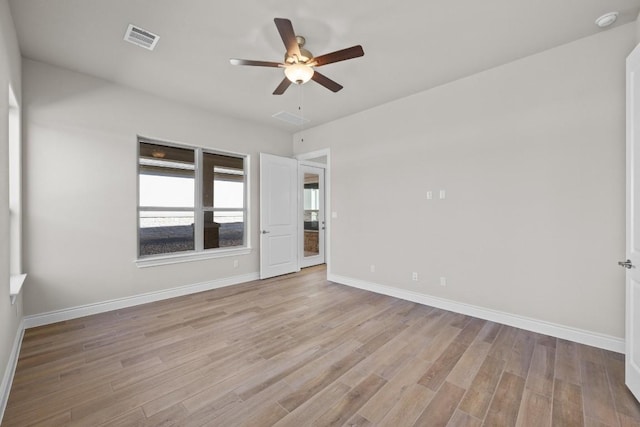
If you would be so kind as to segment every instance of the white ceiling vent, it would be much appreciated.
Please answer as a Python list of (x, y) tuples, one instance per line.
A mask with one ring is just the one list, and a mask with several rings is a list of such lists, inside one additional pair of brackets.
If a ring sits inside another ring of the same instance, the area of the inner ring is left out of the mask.
[(295, 125), (299, 126), (309, 122), (310, 120), (285, 111), (281, 111), (281, 112), (274, 114), (272, 117), (285, 122)]
[(154, 49), (159, 39), (159, 36), (141, 28), (130, 24), (128, 27), (124, 37), (124, 40), (150, 50)]

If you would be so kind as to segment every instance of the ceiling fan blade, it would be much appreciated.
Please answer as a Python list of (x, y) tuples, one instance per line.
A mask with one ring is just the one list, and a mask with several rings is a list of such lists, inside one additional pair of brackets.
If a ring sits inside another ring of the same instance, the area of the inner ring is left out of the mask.
[(313, 80), (321, 85), (334, 92), (340, 91), (343, 87), (343, 86), (325, 76), (314, 70), (314, 75), (313, 73), (312, 80)]
[(238, 59), (233, 58), (229, 60), (232, 65), (260, 66), (265, 67), (279, 67), (283, 65), (283, 64), (275, 62), (263, 61), (252, 60)]
[(279, 18), (275, 18), (274, 21), (280, 35), (287, 50), (287, 54), (290, 56), (295, 56), (299, 58), (301, 57), (301, 55), (299, 47), (291, 21), (289, 19)]
[(282, 95), (291, 84), (291, 82), (286, 76), (274, 91), (272, 95)]
[(349, 48), (344, 49), (316, 57), (311, 60), (310, 63), (315, 66), (320, 66), (341, 61), (363, 56), (364, 52), (361, 45), (357, 45)]

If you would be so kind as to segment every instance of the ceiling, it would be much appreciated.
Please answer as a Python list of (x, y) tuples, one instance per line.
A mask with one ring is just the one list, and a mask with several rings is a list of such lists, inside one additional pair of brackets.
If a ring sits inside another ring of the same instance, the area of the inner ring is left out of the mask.
[[(294, 133), (301, 128), (270, 117), (281, 111), (300, 114), (311, 121), (305, 127), (311, 127), (476, 73), (604, 30), (594, 24), (595, 19), (606, 12), (619, 11), (621, 16), (611, 29), (635, 20), (640, 9), (640, 0), (458, 0), (366, 0), (238, 0), (232, 1), (180, 0), (11, 0), (10, 4), (23, 56), (92, 75), (229, 116), (257, 122)], [(296, 33), (307, 38), (306, 47), (316, 56), (358, 44), (364, 47), (365, 57), (323, 66), (319, 71), (344, 86), (342, 91), (333, 93), (313, 82), (298, 87), (293, 84), (282, 97), (271, 94), (283, 77), (282, 69), (231, 66), (228, 58), (282, 61), (285, 49), (273, 22), (274, 17), (291, 18)], [(152, 52), (123, 41), (125, 31), (130, 22), (160, 36), (156, 49)]]

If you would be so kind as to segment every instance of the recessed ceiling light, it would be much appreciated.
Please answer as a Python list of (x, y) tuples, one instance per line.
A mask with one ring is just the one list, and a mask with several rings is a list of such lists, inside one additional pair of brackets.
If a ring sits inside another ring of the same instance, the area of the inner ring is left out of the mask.
[(617, 19), (618, 15), (618, 12), (609, 12), (599, 17), (595, 20), (595, 24), (599, 26), (600, 28), (604, 28), (609, 26), (613, 24)]

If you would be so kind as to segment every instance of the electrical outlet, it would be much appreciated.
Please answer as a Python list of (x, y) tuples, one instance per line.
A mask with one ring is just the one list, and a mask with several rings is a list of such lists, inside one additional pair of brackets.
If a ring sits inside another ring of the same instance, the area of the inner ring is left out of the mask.
[(371, 264), (373, 265), (370, 265), (370, 271), (371, 273), (375, 273), (375, 265)]
[(418, 274), (417, 272), (413, 272), (412, 275), (412, 280), (414, 281), (418, 281)]
[(238, 268), (239, 264), (239, 262), (236, 258), (236, 260), (233, 260), (233, 268)]
[(444, 190), (440, 190), (439, 193), (439, 198), (441, 199), (445, 199), (446, 197), (446, 191)]
[(426, 194), (428, 200), (432, 200), (433, 198), (433, 193), (432, 191), (428, 191)]
[(440, 277), (440, 286), (446, 286), (447, 284), (446, 277)]

